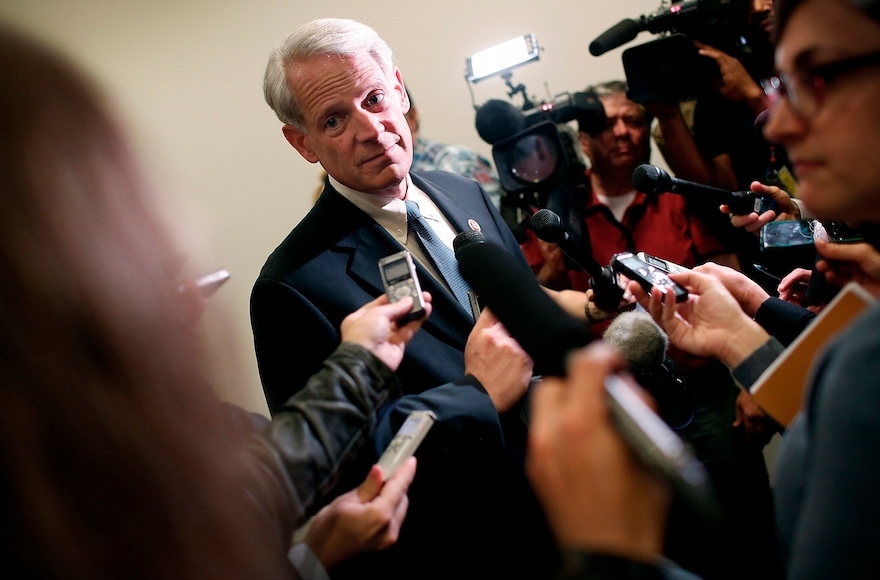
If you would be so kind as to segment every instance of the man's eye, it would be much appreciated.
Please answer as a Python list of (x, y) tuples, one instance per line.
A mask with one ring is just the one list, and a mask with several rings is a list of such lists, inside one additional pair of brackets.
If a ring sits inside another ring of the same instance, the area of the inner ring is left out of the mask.
[(367, 101), (367, 104), (371, 106), (376, 105), (384, 101), (384, 95), (382, 94), (374, 94), (369, 97)]
[(337, 127), (339, 124), (339, 119), (334, 117), (329, 119), (325, 122), (325, 127), (331, 129)]

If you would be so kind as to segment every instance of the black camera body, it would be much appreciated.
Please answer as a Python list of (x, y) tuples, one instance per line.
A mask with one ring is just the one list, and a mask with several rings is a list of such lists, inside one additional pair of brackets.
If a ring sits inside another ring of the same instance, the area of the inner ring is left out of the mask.
[[(581, 236), (580, 216), (587, 201), (587, 190), (586, 166), (581, 160), (579, 143), (572, 133), (556, 126), (576, 120), (580, 131), (596, 132), (605, 126), (606, 119), (603, 104), (592, 91), (559, 94), (554, 100), (524, 112), (516, 111), (512, 105), (494, 102), (492, 107), (478, 108), (477, 126), (482, 138), (493, 145), (492, 153), (504, 194), (502, 198), (502, 214), (520, 240), (524, 239), (524, 219), (537, 209), (546, 208), (553, 210), (572, 228), (573, 235)], [(499, 132), (497, 125), (506, 123), (510, 126)], [(480, 128), (492, 127), (494, 132), (490, 134)]]
[(738, 59), (746, 66), (751, 57), (752, 50), (745, 36), (750, 0), (686, 0), (667, 7), (660, 6), (657, 11), (634, 20), (624, 20), (601, 35), (589, 46), (594, 57), (632, 40), (643, 29), (663, 37), (623, 51), (623, 61), (626, 78), (630, 89), (629, 99), (639, 103), (658, 101), (677, 102), (683, 99), (695, 96), (700, 86), (721, 76), (717, 65), (712, 59), (699, 55), (694, 40), (710, 45)]
[(578, 178), (582, 177), (585, 167), (579, 160), (578, 150), (579, 146), (568, 132), (560, 132), (556, 125), (576, 120), (580, 131), (595, 132), (605, 125), (605, 113), (601, 101), (592, 93), (580, 92), (559, 96), (556, 101), (542, 105), (539, 110), (523, 117), (525, 128), (506, 138), (493, 144), (493, 156), (502, 186), (508, 194), (534, 193), (532, 197), (521, 196), (522, 201), (532, 206), (543, 207), (542, 192), (548, 184), (563, 181), (573, 169)]

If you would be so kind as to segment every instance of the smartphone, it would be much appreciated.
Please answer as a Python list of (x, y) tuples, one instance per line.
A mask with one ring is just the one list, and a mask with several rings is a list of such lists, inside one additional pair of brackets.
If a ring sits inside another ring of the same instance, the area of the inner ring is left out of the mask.
[(670, 261), (647, 254), (644, 252), (637, 252), (636, 257), (640, 260), (661, 269), (667, 273), (681, 273), (690, 271), (690, 269)]
[(402, 463), (407, 459), (412, 456), (436, 420), (436, 416), (432, 411), (425, 410), (421, 411), (414, 411), (409, 415), (379, 459), (378, 464), (382, 467), (386, 481), (392, 478)]
[(760, 233), (761, 249), (776, 248), (782, 248), (809, 245), (814, 244), (813, 235), (813, 226), (811, 220), (785, 220), (771, 222), (763, 226)]
[(413, 298), (412, 309), (397, 320), (398, 324), (404, 324), (412, 320), (425, 316), (425, 306), (413, 259), (410, 253), (406, 250), (387, 256), (379, 260), (378, 265), (385, 290), (390, 302), (396, 302), (408, 296)]
[[(776, 274), (771, 271), (766, 267), (758, 263), (754, 263), (753, 266), (754, 269), (768, 278), (774, 281), (777, 285), (782, 282), (782, 277)], [(801, 282), (797, 282), (795, 286), (797, 291), (806, 292), (808, 288), (807, 284)]]
[(854, 228), (843, 222), (834, 220), (819, 220), (821, 224), (831, 241), (838, 243), (854, 243), (864, 241), (864, 237)]
[(638, 282), (650, 296), (652, 287), (657, 287), (665, 294), (670, 292), (674, 294), (676, 302), (684, 301), (688, 294), (687, 290), (671, 280), (665, 271), (638, 258), (630, 252), (615, 254), (612, 259), (612, 268), (618, 276), (623, 275), (626, 279)]

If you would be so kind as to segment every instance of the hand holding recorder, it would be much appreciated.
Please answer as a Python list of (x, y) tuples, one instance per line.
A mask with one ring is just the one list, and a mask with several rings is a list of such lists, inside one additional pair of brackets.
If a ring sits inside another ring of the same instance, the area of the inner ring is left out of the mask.
[(341, 340), (359, 344), (371, 352), (391, 369), (396, 370), (402, 361), (406, 345), (419, 329), (432, 310), (431, 295), (427, 292), (420, 292), (422, 316), (406, 321), (406, 315), (412, 311), (413, 301), (409, 296), (395, 302), (390, 302), (386, 294), (368, 303), (346, 317), (341, 324)]

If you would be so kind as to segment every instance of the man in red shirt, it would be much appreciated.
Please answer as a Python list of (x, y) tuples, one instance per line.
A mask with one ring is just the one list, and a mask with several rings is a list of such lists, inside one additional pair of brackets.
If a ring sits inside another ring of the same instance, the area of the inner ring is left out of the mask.
[[(585, 220), (594, 259), (606, 266), (614, 253), (625, 251), (643, 251), (687, 267), (692, 267), (707, 260), (736, 267), (738, 263), (735, 254), (725, 252), (719, 240), (709, 232), (695, 212), (689, 209), (686, 198), (673, 194), (650, 196), (634, 190), (632, 183), (632, 172), (641, 164), (649, 162), (650, 154), (649, 118), (644, 108), (626, 97), (626, 84), (620, 81), (611, 81), (591, 88), (602, 101), (607, 119), (604, 129), (595, 134), (579, 133), (581, 147), (590, 161), (588, 177), (591, 194), (585, 209)], [(588, 290), (590, 276), (583, 271), (568, 270), (556, 245), (541, 242), (530, 231), (523, 249), (540, 282), (550, 288)]]

